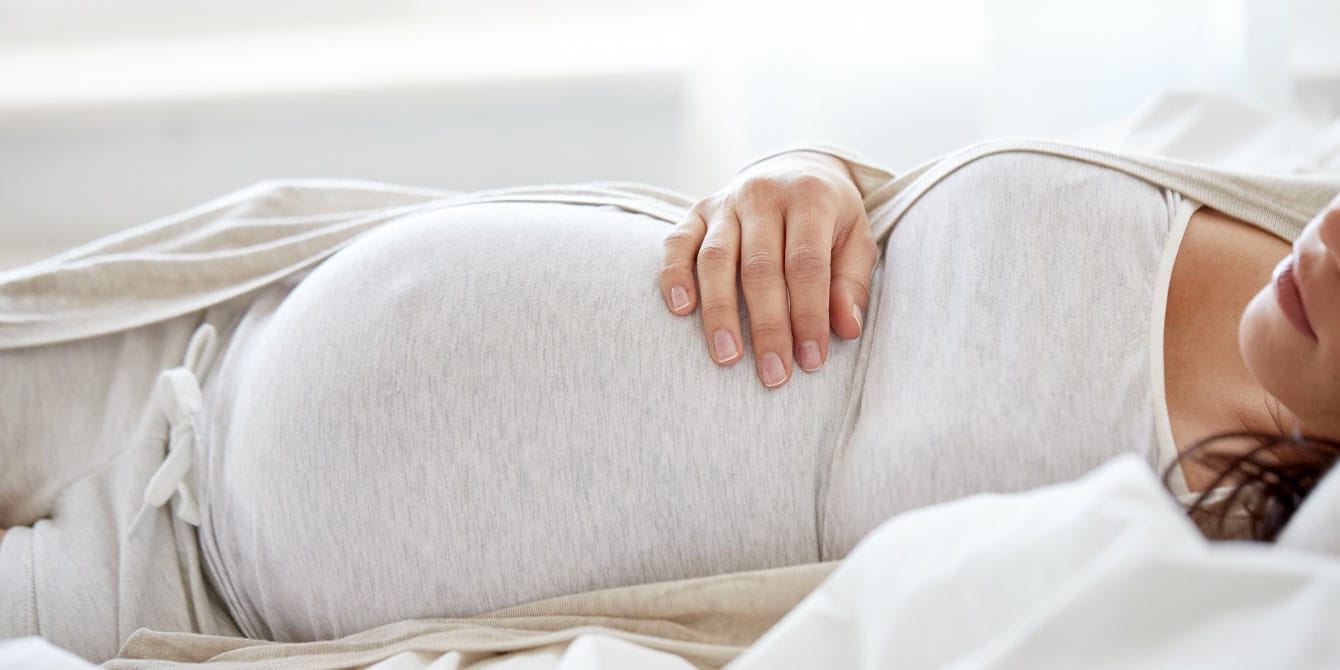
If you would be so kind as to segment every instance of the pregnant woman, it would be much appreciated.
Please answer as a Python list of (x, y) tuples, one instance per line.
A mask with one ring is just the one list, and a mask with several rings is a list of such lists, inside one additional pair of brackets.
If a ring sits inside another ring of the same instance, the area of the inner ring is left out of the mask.
[[(137, 627), (296, 641), (329, 639), (405, 618), (468, 616), (564, 593), (842, 558), (872, 528), (894, 513), (983, 491), (1014, 491), (1074, 478), (1120, 453), (1142, 453), (1183, 503), (1243, 478), (1210, 461), (1177, 460), (1200, 440), (1233, 430), (1293, 438), (1215, 440), (1229, 456), (1266, 444), (1253, 460), (1314, 476), (1330, 465), (1340, 428), (1340, 209), (1327, 209), (1340, 184), (1323, 180), (1236, 175), (1190, 165), (1042, 142), (1009, 141), (974, 146), (898, 177), (837, 150), (808, 146), (753, 163), (722, 191), (698, 203), (651, 187), (610, 184), (460, 194), (341, 182), (270, 183), (0, 276), (0, 528), (0, 637), (37, 633), (92, 660), (108, 659)], [(1267, 539), (1287, 515), (1245, 530)]]

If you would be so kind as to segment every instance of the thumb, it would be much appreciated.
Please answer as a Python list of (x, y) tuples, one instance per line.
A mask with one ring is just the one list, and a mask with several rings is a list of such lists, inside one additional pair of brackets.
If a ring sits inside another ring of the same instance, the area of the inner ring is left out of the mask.
[(846, 339), (854, 339), (860, 336), (864, 329), (865, 311), (869, 303), (871, 275), (878, 256), (878, 249), (873, 239), (869, 223), (864, 212), (861, 212), (858, 219), (848, 234), (833, 251), (829, 310), (830, 324), (834, 332)]

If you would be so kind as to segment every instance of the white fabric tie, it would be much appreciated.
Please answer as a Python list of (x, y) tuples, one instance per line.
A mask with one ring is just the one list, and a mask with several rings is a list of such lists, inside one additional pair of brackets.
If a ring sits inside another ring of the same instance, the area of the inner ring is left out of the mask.
[(197, 328), (190, 341), (182, 366), (162, 371), (159, 375), (155, 390), (156, 399), (168, 422), (165, 458), (146, 486), (142, 505), (126, 534), (127, 539), (134, 536), (148, 516), (176, 496), (175, 512), (177, 517), (194, 526), (200, 526), (200, 514), (198, 502), (192, 488), (191, 470), (196, 433), (195, 416), (203, 408), (203, 398), (198, 379), (213, 358), (217, 338), (215, 329), (208, 323)]

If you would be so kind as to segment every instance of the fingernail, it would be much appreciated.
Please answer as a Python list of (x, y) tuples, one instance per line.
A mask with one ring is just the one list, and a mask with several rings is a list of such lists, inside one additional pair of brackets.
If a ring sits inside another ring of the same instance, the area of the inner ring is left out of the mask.
[(674, 286), (670, 291), (671, 302), (673, 311), (678, 312), (682, 310), (688, 306), (689, 302), (686, 290), (681, 286)]
[(806, 340), (801, 343), (799, 353), (799, 358), (801, 367), (808, 372), (816, 370), (821, 366), (821, 358), (819, 348), (816, 341), (812, 340)]
[(722, 328), (717, 331), (714, 336), (714, 346), (716, 353), (718, 362), (727, 362), (735, 358), (738, 354), (734, 340), (730, 333), (726, 329)]
[(772, 387), (779, 385), (784, 381), (785, 375), (785, 371), (784, 366), (779, 356), (774, 353), (766, 353), (762, 360), (762, 376), (765, 386)]
[(858, 324), (858, 331), (857, 336), (858, 338), (863, 330), (862, 311), (857, 304), (853, 302), (852, 307), (852, 313)]

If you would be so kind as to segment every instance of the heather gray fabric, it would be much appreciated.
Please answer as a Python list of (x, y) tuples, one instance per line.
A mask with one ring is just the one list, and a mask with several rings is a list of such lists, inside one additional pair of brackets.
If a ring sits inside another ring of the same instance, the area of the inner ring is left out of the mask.
[[(339, 634), (392, 617), (468, 613), (561, 591), (835, 558), (873, 517), (977, 487), (999, 490), (1029, 485), (1021, 471), (1067, 479), (1116, 450), (1155, 456), (1147, 364), (1149, 312), (1159, 310), (1155, 276), (1171, 209), (1165, 186), (1291, 238), (1336, 190), (1323, 178), (1257, 178), (1049, 143), (985, 144), (883, 184), (876, 168), (857, 169), (879, 239), (887, 241), (863, 338), (835, 344), (827, 366), (772, 393), (758, 385), (749, 362), (721, 371), (707, 359), (697, 318), (670, 318), (655, 286), (661, 239), (689, 199), (644, 186), (598, 185), (458, 194), (339, 182), (269, 184), (0, 276), (0, 524), (25, 526), (0, 541), (0, 637), (36, 633), (96, 661), (141, 626), (211, 633), (270, 631), (290, 639)], [(886, 366), (927, 383), (934, 365), (974, 375), (958, 396), (929, 386), (929, 397), (953, 397), (964, 416), (924, 402), (904, 432), (876, 433), (914, 386), (893, 375), (875, 375)], [(1092, 359), (1095, 345), (1050, 332), (1087, 299), (1117, 310), (1123, 346)], [(1095, 403), (1079, 413), (1130, 439), (1072, 447), (1085, 434), (1077, 417), (1059, 442), (1045, 432), (1019, 433), (1027, 415), (1053, 419), (1069, 403)], [(1103, 278), (1061, 273), (1048, 225), (1069, 245), (1096, 252), (1077, 230), (1102, 229)], [(1013, 359), (957, 347), (992, 347), (979, 329), (1026, 327), (1052, 357)], [(1073, 376), (1087, 359), (1102, 378), (1068, 391), (1018, 369), (998, 380), (971, 366), (1012, 364)], [(933, 448), (942, 467), (895, 479), (861, 465), (901, 457), (922, 466)], [(188, 340), (211, 328), (223, 363), (186, 365)], [(910, 276), (937, 249), (956, 290)], [(935, 431), (971, 435), (987, 443), (912, 444)], [(969, 256), (936, 226), (983, 239)], [(1086, 206), (1083, 200), (1129, 212), (1128, 228)], [(203, 412), (187, 412), (195, 383), (203, 387)], [(947, 318), (941, 299), (958, 300), (962, 310)], [(1050, 222), (1028, 216), (1043, 198)], [(965, 479), (945, 478), (957, 458)]]
[[(1157, 462), (1147, 342), (1154, 284), (1173, 208), (1163, 190), (1112, 170), (1061, 158), (1016, 154), (984, 158), (950, 175), (907, 212), (880, 265), (881, 297), (865, 330), (872, 346), (868, 369), (854, 369), (856, 342), (836, 341), (820, 374), (799, 373), (780, 393), (757, 385), (751, 364), (720, 370), (706, 357), (698, 320), (673, 317), (656, 298), (664, 223), (622, 211), (565, 205), (497, 204), (421, 214), (382, 227), (320, 265), (287, 296), (262, 299), (242, 326), (213, 387), (203, 543), (217, 582), (246, 634), (284, 641), (329, 639), (405, 618), (471, 615), (565, 593), (841, 558), (862, 535), (897, 511), (987, 490), (1011, 491), (1073, 478), (1118, 454), (1133, 450)], [(855, 374), (867, 377), (851, 441), (830, 452)]]
[(207, 584), (194, 528), (163, 512), (147, 518), (131, 536), (128, 531), (141, 508), (147, 482), (162, 464), (171, 427), (156, 394), (161, 371), (181, 366), (188, 340), (202, 321), (228, 322), (237, 305), (222, 305), (203, 313), (94, 339), (0, 352), (0, 459), (6, 524), (31, 524), (11, 529), (0, 542), (0, 638), (34, 633), (87, 659), (99, 661), (113, 656), (121, 643), (139, 627), (238, 634), (229, 614)]
[(404, 618), (471, 615), (570, 592), (818, 561), (815, 496), (820, 445), (832, 438), (853, 376), (855, 342), (834, 341), (823, 374), (798, 374), (782, 393), (758, 385), (751, 363), (720, 370), (706, 355), (699, 322), (671, 315), (656, 296), (665, 223), (614, 209), (518, 203), (468, 207), (415, 216), (380, 228), (315, 269), (272, 311), (269, 298), (248, 317), (221, 368), (211, 416), (203, 546), (244, 633), (281, 641), (326, 639)]
[(1154, 400), (1150, 361), (1150, 311), (1166, 304), (1166, 293), (1154, 290), (1179, 198), (1146, 182), (1106, 168), (1043, 154), (988, 155), (948, 175), (907, 210), (880, 258), (882, 292), (870, 311), (869, 353), (859, 403), (848, 437), (827, 457), (822, 496), (823, 557), (841, 558), (870, 530), (897, 512), (985, 491), (1017, 491), (1075, 478), (1117, 455), (1134, 450), (1156, 467), (1168, 463), (1156, 435)]

